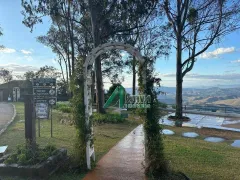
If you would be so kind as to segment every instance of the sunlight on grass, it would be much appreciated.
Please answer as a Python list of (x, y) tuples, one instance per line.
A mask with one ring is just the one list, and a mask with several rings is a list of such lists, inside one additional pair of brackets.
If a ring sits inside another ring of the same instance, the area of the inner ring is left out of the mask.
[[(73, 156), (74, 152), (75, 139), (76, 135), (76, 130), (74, 126), (59, 123), (64, 114), (58, 111), (53, 110), (53, 138), (51, 138), (50, 129), (50, 120), (40, 120), (40, 137), (38, 137), (38, 122), (36, 119), (36, 139), (38, 144), (42, 147), (48, 145), (54, 145), (58, 148), (63, 147), (67, 149), (70, 156)], [(139, 124), (139, 121), (130, 121), (128, 120), (123, 123), (113, 124), (105, 124), (94, 126), (94, 144), (96, 155), (96, 159), (97, 161), (105, 154), (119, 141)], [(9, 153), (13, 152), (18, 144), (22, 144), (25, 143), (24, 118), (24, 103), (14, 103), (17, 111), (17, 115), (14, 121), (8, 128), (0, 137), (0, 145), (9, 145), (8, 152)], [(73, 179), (79, 180), (85, 175), (83, 174), (60, 173), (51, 177), (51, 179), (64, 180)], [(7, 180), (14, 179), (21, 180), (21, 178), (6, 178)]]
[[(240, 179), (240, 175), (238, 165), (240, 163), (239, 150), (240, 149), (231, 147), (227, 142), (219, 143), (215, 143), (205, 142), (201, 137), (197, 139), (185, 138), (181, 137), (178, 135), (171, 136), (164, 136), (165, 153), (170, 163), (173, 170), (183, 172), (188, 175), (191, 179), (198, 180), (204, 180), (208, 179), (211, 180)], [(182, 128), (178, 128), (179, 133)], [(183, 127), (182, 131), (184, 131)]]

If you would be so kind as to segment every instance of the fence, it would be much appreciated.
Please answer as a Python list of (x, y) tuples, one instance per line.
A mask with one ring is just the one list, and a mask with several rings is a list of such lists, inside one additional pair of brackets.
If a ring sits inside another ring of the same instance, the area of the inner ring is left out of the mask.
[[(185, 110), (189, 110), (206, 111), (213, 112), (230, 113), (235, 113), (240, 114), (240, 107), (228, 106), (222, 106), (206, 105), (183, 105), (183, 109)], [(168, 105), (168, 108), (173, 108), (174, 105)]]

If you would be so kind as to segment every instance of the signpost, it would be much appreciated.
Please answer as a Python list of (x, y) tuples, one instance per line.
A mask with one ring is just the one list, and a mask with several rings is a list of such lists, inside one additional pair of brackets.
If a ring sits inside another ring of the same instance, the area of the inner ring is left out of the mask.
[(25, 95), (24, 101), (25, 117), (25, 133), (26, 143), (31, 146), (30, 147), (34, 149), (34, 148), (36, 144), (36, 130), (34, 114), (33, 98), (32, 95)]
[(33, 84), (33, 90), (34, 100), (36, 111), (36, 117), (38, 120), (38, 124), (39, 136), (40, 138), (40, 119), (48, 119), (49, 117), (49, 106), (51, 109), (51, 138), (52, 136), (52, 106), (55, 105), (56, 105), (57, 100), (56, 83), (56, 79), (54, 78), (34, 78), (32, 82)]

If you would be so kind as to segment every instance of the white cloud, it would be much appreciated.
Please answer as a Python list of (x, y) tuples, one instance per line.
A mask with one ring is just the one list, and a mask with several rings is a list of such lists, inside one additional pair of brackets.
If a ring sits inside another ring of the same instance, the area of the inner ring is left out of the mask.
[(14, 75), (22, 75), (26, 72), (29, 71), (35, 71), (39, 70), (39, 67), (36, 67), (28, 65), (23, 65), (11, 63), (12, 64), (0, 64), (0, 68), (4, 68), (9, 70), (13, 72)]
[(21, 50), (22, 53), (28, 55), (28, 54), (32, 54), (32, 52), (27, 50)]
[(57, 64), (57, 61), (54, 59), (52, 59), (52, 63), (55, 64)]
[(31, 61), (33, 60), (32, 56), (24, 56), (24, 60), (25, 59), (30, 62)]
[(200, 55), (200, 58), (205, 59), (215, 58), (219, 57), (219, 55), (230, 53), (232, 53), (236, 51), (235, 47), (230, 47), (226, 48), (219, 48), (211, 52), (206, 52)]
[(15, 53), (17, 51), (15, 49), (7, 48), (0, 48), (0, 53)]
[(231, 61), (231, 63), (240, 63), (240, 59), (238, 60)]

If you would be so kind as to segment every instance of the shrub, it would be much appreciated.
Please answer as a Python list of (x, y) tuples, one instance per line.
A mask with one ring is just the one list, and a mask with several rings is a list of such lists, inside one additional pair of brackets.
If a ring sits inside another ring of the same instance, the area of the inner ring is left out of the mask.
[(43, 148), (39, 148), (39, 147), (37, 144), (35, 149), (36, 150), (34, 150), (29, 147), (25, 145), (18, 145), (15, 153), (14, 153), (7, 158), (4, 162), (6, 164), (14, 164), (16, 163), (22, 165), (32, 165), (40, 163), (46, 160), (56, 152), (56, 147), (51, 145), (47, 145), (47, 146)]
[(122, 118), (120, 114), (114, 113), (102, 114), (98, 113), (94, 113), (93, 116), (93, 123), (96, 124), (111, 123), (120, 123), (124, 122), (124, 118)]
[(71, 113), (71, 107), (67, 106), (63, 106), (58, 109), (58, 110), (64, 113)]
[(158, 102), (159, 107), (166, 109), (167, 108), (167, 104), (162, 102)]
[(64, 113), (71, 113), (71, 104), (64, 102), (57, 102), (56, 106), (54, 106), (54, 109), (58, 110)]

